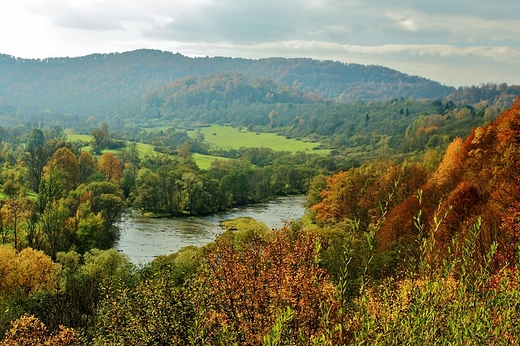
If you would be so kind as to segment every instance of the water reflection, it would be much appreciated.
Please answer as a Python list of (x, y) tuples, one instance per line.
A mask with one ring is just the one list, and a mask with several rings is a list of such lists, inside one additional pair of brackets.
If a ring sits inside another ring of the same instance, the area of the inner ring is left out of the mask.
[(119, 226), (121, 231), (120, 239), (116, 246), (118, 250), (128, 255), (131, 261), (136, 264), (145, 264), (158, 256), (174, 253), (183, 247), (191, 245), (200, 246), (212, 241), (223, 230), (219, 225), (219, 221), (238, 217), (249, 216), (263, 222), (270, 228), (280, 228), (286, 221), (297, 220), (303, 216), (305, 209), (303, 205), (305, 199), (304, 195), (279, 198), (264, 204), (260, 204), (237, 209), (221, 214), (204, 217), (174, 218), (148, 218), (143, 216), (138, 212), (132, 211), (124, 216)]

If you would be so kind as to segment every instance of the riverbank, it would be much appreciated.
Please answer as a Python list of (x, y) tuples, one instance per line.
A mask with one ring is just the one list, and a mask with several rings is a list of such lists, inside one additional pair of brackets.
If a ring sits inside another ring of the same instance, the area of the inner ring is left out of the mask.
[(305, 212), (304, 204), (307, 196), (296, 196), (280, 197), (268, 202), (234, 209), (230, 211), (209, 216), (195, 217), (149, 218), (136, 211), (131, 210), (123, 216), (122, 220), (118, 225), (121, 231), (119, 240), (115, 246), (117, 250), (126, 254), (134, 264), (146, 264), (158, 256), (174, 253), (187, 246), (202, 246), (214, 240), (216, 236), (224, 231), (220, 224), (223, 221), (248, 216), (265, 223), (269, 228), (281, 228), (285, 222), (301, 219)]

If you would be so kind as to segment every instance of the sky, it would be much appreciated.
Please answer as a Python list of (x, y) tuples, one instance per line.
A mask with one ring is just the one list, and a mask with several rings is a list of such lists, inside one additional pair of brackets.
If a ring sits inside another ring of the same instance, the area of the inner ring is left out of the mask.
[(301, 57), (389, 67), (411, 75), (418, 75), (452, 86), (468, 86), (491, 82), (520, 85), (520, 1), (516, 0), (394, 0), (151, 0), (15, 0), (0, 3), (0, 53), (23, 58), (74, 57), (98, 53), (122, 52), (145, 48), (163, 50), (190, 56), (220, 56), (258, 59), (272, 57)]

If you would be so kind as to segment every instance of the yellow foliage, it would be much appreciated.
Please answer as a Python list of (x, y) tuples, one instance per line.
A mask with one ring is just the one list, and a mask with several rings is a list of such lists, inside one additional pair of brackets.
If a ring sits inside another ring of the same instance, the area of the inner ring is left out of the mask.
[(58, 332), (54, 334), (49, 333), (45, 325), (39, 320), (33, 316), (24, 315), (20, 318), (12, 322), (10, 330), (6, 333), (5, 338), (0, 344), (0, 346), (70, 346), (78, 344), (78, 334), (72, 329), (61, 326)]
[(53, 289), (56, 283), (57, 277), (61, 267), (59, 264), (53, 262), (49, 256), (45, 255), (42, 251), (26, 248), (19, 252), (15, 251), (15, 249), (8, 245), (0, 245), (0, 276), (2, 279), (0, 282), (0, 292), (3, 296), (15, 294), (21, 292), (29, 295), (39, 291), (45, 291)]

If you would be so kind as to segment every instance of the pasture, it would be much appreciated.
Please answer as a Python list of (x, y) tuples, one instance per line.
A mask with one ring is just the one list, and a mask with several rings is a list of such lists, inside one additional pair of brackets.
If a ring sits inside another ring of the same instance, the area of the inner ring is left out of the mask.
[[(236, 127), (217, 125), (210, 125), (212, 126), (200, 128), (200, 132), (204, 135), (206, 143), (216, 147), (237, 149), (241, 147), (267, 147), (277, 151), (288, 151), (293, 153), (303, 151), (309, 153), (314, 153), (323, 155), (327, 155), (330, 151), (325, 149), (317, 150), (312, 149), (318, 145), (317, 143), (306, 142), (294, 139), (288, 139), (282, 136), (277, 135), (273, 133), (260, 133), (250, 132), (244, 128), (240, 129)], [(188, 131), (189, 137), (195, 137), (197, 133), (196, 131)]]
[[(243, 128), (240, 130), (234, 127), (217, 125), (199, 128), (205, 138), (204, 142), (216, 147), (238, 149), (241, 147), (267, 147), (277, 151), (286, 151), (294, 153), (302, 151), (311, 154), (327, 155), (330, 151), (325, 149), (317, 150), (312, 149), (317, 146), (317, 143), (306, 142), (294, 139), (290, 139), (271, 133), (260, 133), (250, 132)], [(228, 160), (230, 159), (194, 153), (193, 158), (198, 167), (202, 169), (208, 169), (214, 160)], [(72, 142), (79, 141), (88, 143), (92, 139), (91, 135), (67, 133), (68, 140)], [(139, 156), (154, 153), (153, 146), (149, 144), (139, 143), (135, 143)], [(196, 137), (197, 131), (188, 131), (189, 137)], [(87, 145), (80, 148), (80, 150), (90, 151), (91, 147)], [(103, 150), (103, 152), (111, 152), (116, 154), (121, 150)]]
[[(204, 169), (208, 169), (213, 161), (217, 159), (224, 161), (230, 159), (226, 158), (218, 157), (194, 153), (193, 155), (193, 159), (199, 168)], [(140, 157), (146, 154), (154, 153), (153, 146), (149, 144), (136, 143), (137, 150)], [(90, 135), (78, 134), (67, 134), (68, 140), (72, 142), (78, 141), (85, 142), (89, 142), (92, 138)], [(80, 150), (88, 151), (92, 148), (88, 145), (80, 148)], [(111, 152), (116, 154), (121, 150), (103, 150), (103, 152)]]

